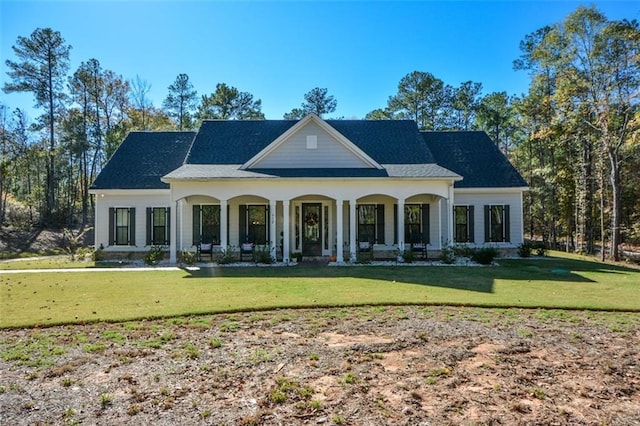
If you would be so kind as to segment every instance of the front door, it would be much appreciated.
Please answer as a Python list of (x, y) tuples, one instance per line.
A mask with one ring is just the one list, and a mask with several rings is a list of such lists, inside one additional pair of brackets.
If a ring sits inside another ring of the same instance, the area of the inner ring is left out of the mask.
[(302, 253), (306, 256), (322, 256), (322, 250), (322, 205), (319, 203), (304, 203), (302, 206), (302, 226), (303, 230)]

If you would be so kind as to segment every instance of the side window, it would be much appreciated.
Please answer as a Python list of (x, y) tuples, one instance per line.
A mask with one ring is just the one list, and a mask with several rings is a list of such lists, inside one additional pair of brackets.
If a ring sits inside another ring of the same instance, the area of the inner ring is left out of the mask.
[(135, 208), (118, 207), (116, 208), (109, 208), (109, 245), (135, 245)]
[(485, 205), (485, 242), (506, 242), (510, 241), (509, 228), (510, 230), (509, 209), (509, 205)]
[(455, 232), (454, 236), (455, 242), (460, 243), (474, 242), (474, 212), (473, 206), (455, 206), (454, 211), (454, 216)]
[(147, 208), (147, 234), (146, 245), (169, 245), (170, 215), (170, 209), (165, 207), (161, 207), (159, 208)]

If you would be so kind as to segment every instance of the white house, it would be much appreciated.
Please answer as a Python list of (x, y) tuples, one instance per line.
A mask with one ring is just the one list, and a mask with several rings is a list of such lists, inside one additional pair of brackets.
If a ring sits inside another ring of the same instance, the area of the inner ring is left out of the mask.
[(335, 256), (338, 262), (355, 258), (359, 250), (373, 247), (373, 252), (390, 253), (424, 245), (430, 253), (438, 253), (445, 245), (464, 244), (479, 246), (490, 244), (501, 249), (513, 249), (523, 242), (522, 193), (528, 188), (525, 181), (484, 132), (421, 132), (411, 120), (324, 120), (312, 113), (301, 120), (205, 120), (197, 132), (133, 132), (128, 135), (92, 185), (91, 192), (95, 197), (95, 245), (106, 253), (145, 252), (157, 244), (168, 247), (171, 262), (175, 262), (179, 251), (193, 251), (202, 243), (212, 244), (217, 249), (238, 249), (244, 242), (264, 247), (274, 256), (288, 262), (293, 251), (314, 257)]

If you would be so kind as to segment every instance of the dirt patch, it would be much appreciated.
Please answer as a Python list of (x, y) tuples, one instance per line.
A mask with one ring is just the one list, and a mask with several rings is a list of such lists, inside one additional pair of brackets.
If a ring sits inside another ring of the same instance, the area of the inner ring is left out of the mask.
[(528, 424), (631, 425), (640, 424), (640, 314), (514, 310), (488, 310), (469, 308), (378, 307), (328, 310), (293, 310), (148, 321), (0, 331), (0, 424), (252, 424), (279, 425), (302, 424), (396, 424), (400, 425), (455, 424)]

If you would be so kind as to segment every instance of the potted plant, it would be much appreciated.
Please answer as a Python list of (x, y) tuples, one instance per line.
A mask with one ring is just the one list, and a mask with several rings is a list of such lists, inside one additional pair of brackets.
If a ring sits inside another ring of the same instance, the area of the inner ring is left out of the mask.
[(292, 252), (291, 255), (291, 260), (294, 262), (301, 262), (303, 258), (303, 256), (301, 252)]

